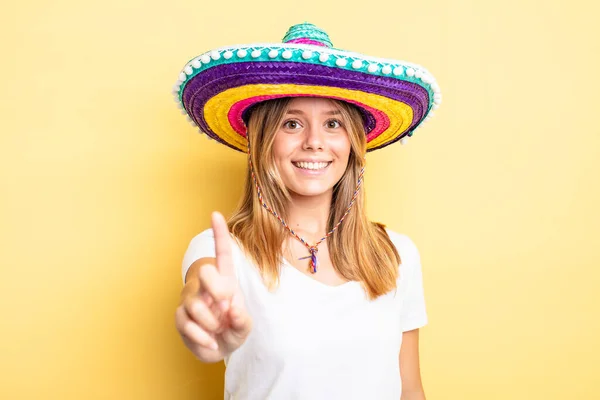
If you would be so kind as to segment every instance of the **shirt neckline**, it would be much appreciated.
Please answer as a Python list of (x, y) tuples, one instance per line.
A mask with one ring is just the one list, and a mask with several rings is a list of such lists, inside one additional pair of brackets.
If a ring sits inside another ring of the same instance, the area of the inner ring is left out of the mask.
[(338, 285), (329, 285), (313, 278), (303, 273), (296, 268), (284, 257), (282, 257), (282, 262), (283, 266), (294, 271), (292, 272), (299, 275), (304, 279), (310, 282), (314, 286), (320, 287), (325, 290), (329, 290), (332, 291), (337, 290), (341, 290), (346, 287), (350, 287), (354, 286), (359, 282), (353, 281), (348, 281)]

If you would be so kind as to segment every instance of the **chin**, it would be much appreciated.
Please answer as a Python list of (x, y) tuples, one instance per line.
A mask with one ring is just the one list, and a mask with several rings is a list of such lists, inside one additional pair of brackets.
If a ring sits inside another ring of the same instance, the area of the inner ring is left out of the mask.
[(300, 187), (301, 188), (295, 187), (288, 187), (288, 190), (293, 194), (298, 196), (309, 197), (316, 197), (328, 194), (332, 192), (333, 187), (311, 187), (311, 185)]

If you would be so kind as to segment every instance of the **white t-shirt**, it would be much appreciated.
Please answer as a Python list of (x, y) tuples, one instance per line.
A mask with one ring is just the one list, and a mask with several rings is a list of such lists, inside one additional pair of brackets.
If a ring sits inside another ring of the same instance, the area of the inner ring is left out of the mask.
[[(387, 230), (401, 257), (397, 289), (370, 301), (359, 283), (353, 281), (337, 286), (328, 286), (300, 272), (284, 260), (281, 267), (280, 284), (275, 292), (268, 291), (253, 263), (246, 259), (239, 246), (233, 241), (233, 255), (236, 275), (245, 298), (247, 309), (253, 319), (253, 329), (244, 344), (226, 359), (225, 400), (263, 400), (267, 399), (304, 400), (345, 400), (358, 399), (399, 400), (401, 395), (401, 384), (399, 366), (399, 353), (403, 332), (422, 327), (427, 323), (419, 252), (413, 242), (406, 236)], [(199, 258), (215, 256), (213, 231), (209, 228), (192, 239), (183, 260), (182, 271), (184, 279), (189, 266)]]

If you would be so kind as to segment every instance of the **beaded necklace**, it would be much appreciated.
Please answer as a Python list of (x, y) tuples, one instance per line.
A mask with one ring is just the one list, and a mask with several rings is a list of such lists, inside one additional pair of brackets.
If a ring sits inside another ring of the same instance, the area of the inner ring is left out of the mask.
[(263, 198), (261, 189), (255, 176), (251, 159), (250, 148), (250, 141), (248, 137), (248, 156), (250, 172), (257, 191), (258, 198), (262, 206), (278, 219), (284, 228), (307, 248), (310, 254), (309, 256), (299, 258), (299, 260), (308, 259), (310, 258), (309, 265), (309, 269), (313, 274), (317, 272), (317, 268), (318, 262), (317, 258), (318, 246), (320, 244), (336, 231), (339, 226), (349, 213), (357, 197), (363, 180), (364, 170), (364, 166), (360, 171), (356, 187), (351, 201), (348, 207), (338, 223), (334, 226), (332, 230), (312, 246), (291, 229), (285, 221), (270, 207), (266, 203)]

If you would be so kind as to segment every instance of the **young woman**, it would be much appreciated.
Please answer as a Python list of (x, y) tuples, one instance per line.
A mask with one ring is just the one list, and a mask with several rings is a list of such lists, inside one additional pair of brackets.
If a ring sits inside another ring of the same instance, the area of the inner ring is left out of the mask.
[(212, 227), (193, 238), (183, 260), (184, 289), (176, 313), (176, 326), (186, 346), (203, 362), (226, 361), (225, 399), (425, 399), (419, 368), (418, 331), (427, 323), (419, 252), (409, 237), (396, 233), (367, 219), (362, 188), (366, 152), (408, 137), (440, 101), (439, 88), (427, 71), (412, 64), (372, 58), (333, 49), (326, 34), (310, 23), (290, 27), (282, 45), (251, 45), (219, 49), (196, 58), (185, 67), (175, 88), (176, 100), (201, 130), (220, 142), (248, 153), (248, 170), (245, 190), (239, 206), (227, 223), (219, 213), (212, 214)]

